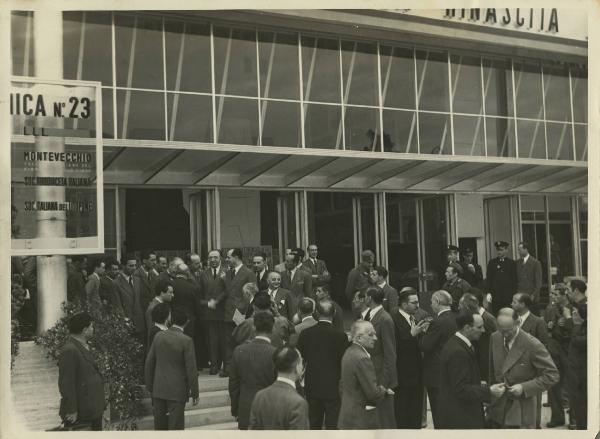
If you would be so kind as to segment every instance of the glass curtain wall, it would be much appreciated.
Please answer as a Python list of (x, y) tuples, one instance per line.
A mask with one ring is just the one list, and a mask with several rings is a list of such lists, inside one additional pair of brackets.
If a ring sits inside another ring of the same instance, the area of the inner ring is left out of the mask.
[[(103, 86), (103, 133), (106, 138), (140, 139), (386, 152), (577, 160), (587, 160), (587, 66), (550, 61), (522, 60), (380, 43), (292, 32), (227, 26), (207, 21), (187, 21), (142, 14), (95, 12), (63, 12), (64, 79), (99, 80)], [(12, 13), (12, 72), (17, 75), (33, 74), (33, 21), (30, 13)]]

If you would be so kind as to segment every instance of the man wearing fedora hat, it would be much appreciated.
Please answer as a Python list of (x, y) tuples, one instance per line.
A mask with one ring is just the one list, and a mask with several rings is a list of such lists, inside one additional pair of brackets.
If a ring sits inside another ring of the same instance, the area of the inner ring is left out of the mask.
[(497, 257), (490, 260), (487, 266), (487, 277), (486, 281), (487, 293), (487, 301), (491, 303), (491, 308), (495, 317), (499, 310), (506, 307), (510, 307), (512, 301), (512, 297), (515, 293), (517, 289), (517, 274), (515, 261), (508, 257), (508, 251), (509, 243), (505, 241), (496, 241), (494, 245), (497, 251)]

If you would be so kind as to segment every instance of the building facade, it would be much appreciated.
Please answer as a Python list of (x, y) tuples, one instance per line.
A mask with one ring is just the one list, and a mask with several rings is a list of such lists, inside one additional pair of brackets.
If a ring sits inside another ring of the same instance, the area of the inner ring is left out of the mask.
[[(316, 243), (332, 274), (334, 295), (341, 295), (346, 276), (364, 249), (373, 249), (379, 262), (390, 268), (392, 283), (427, 290), (436, 289), (445, 246), (451, 243), (474, 249), (482, 267), (494, 254), (493, 241), (508, 240), (514, 256), (518, 241), (529, 241), (532, 253), (542, 262), (545, 289), (567, 276), (587, 276), (587, 43), (584, 36), (567, 34), (572, 28), (587, 34), (585, 12), (554, 10), (503, 10), (381, 11), (309, 10), (297, 11), (202, 11), (63, 12), (62, 18), (62, 79), (98, 81), (102, 84), (105, 249), (116, 256), (149, 247), (166, 254), (196, 251), (204, 258), (211, 248), (244, 247), (249, 254), (259, 249), (269, 254), (271, 267), (279, 263), (286, 248)], [(12, 71), (15, 76), (36, 76), (34, 29), (44, 19), (31, 12), (12, 12)]]

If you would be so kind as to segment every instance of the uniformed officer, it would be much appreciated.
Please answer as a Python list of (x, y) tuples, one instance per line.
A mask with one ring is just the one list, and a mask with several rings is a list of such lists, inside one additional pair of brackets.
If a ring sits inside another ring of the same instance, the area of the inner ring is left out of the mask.
[(458, 276), (462, 279), (466, 268), (467, 270), (466, 264), (464, 264), (460, 261), (459, 252), (459, 248), (454, 245), (448, 245), (446, 248), (446, 262), (441, 268), (438, 274), (440, 288), (442, 288), (446, 281), (446, 270), (448, 266), (454, 264), (458, 270)]
[(517, 288), (517, 280), (516, 265), (515, 261), (508, 257), (508, 251), (509, 243), (505, 241), (498, 241), (494, 243), (498, 256), (489, 261), (487, 267), (487, 301), (491, 303), (491, 307), (495, 316), (501, 308), (511, 307), (512, 297), (516, 292)]
[(452, 307), (453, 310), (457, 310), (459, 301), (463, 294), (469, 292), (471, 285), (459, 276), (461, 269), (460, 265), (456, 262), (451, 262), (445, 272), (446, 281), (441, 288), (451, 294), (453, 300)]
[(478, 287), (482, 286), (483, 280), (482, 269), (480, 265), (476, 263), (473, 259), (474, 254), (473, 249), (467, 248), (462, 252), (463, 258), (463, 264), (467, 267), (465, 267), (463, 275), (463, 279), (468, 282), (471, 286)]

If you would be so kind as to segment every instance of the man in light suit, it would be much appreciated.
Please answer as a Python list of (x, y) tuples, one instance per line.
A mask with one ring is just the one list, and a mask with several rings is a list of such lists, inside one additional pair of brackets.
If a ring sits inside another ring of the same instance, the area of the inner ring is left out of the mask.
[(289, 255), (286, 256), (286, 271), (282, 275), (281, 286), (290, 291), (294, 304), (295, 308), (303, 297), (314, 297), (312, 286), (312, 275), (302, 267), (302, 262), (304, 255), (304, 251), (298, 248), (294, 248)]
[(229, 270), (225, 279), (226, 289), (226, 293), (224, 307), (224, 317), (227, 327), (225, 331), (225, 347), (224, 370), (218, 375), (221, 377), (228, 377), (229, 369), (233, 352), (232, 333), (236, 326), (233, 319), (236, 314), (236, 310), (240, 313), (247, 309), (249, 303), (244, 297), (243, 290), (243, 286), (248, 283), (254, 283), (256, 279), (254, 273), (243, 264), (243, 255), (241, 249), (237, 248), (232, 248), (227, 253), (227, 262), (229, 266)]
[(301, 321), (295, 325), (295, 332), (298, 337), (304, 330), (309, 328), (317, 324), (317, 322), (313, 316), (315, 309), (315, 302), (309, 298), (305, 298), (300, 302), (298, 314)]
[(540, 261), (538, 260), (529, 253), (529, 245), (525, 242), (520, 242), (518, 245), (518, 250), (520, 257), (516, 262), (517, 282), (517, 292), (525, 293), (530, 295), (535, 303), (539, 303), (539, 296), (542, 283), (542, 267)]
[(154, 307), (161, 303), (165, 303), (170, 304), (173, 298), (173, 287), (171, 282), (162, 279), (157, 281), (154, 290), (155, 296), (148, 306), (148, 307), (145, 313), (146, 325), (148, 332), (148, 336), (150, 330), (154, 325), (152, 317), (152, 311)]
[(251, 405), (249, 429), (254, 430), (309, 430), (308, 405), (305, 399), (300, 396), (296, 390), (296, 382), (301, 379), (303, 372), (302, 358), (297, 349), (288, 346), (284, 346), (276, 350), (272, 357), (277, 373), (277, 379), (273, 384), (257, 393)]
[(379, 425), (375, 406), (394, 392), (378, 384), (371, 356), (368, 351), (373, 348), (377, 339), (376, 332), (372, 324), (363, 320), (356, 320), (351, 327), (351, 335), (352, 343), (346, 350), (342, 358), (340, 387), (341, 403), (338, 421), (338, 429), (356, 429), (360, 430), (377, 429)]
[(398, 291), (387, 283), (388, 275), (388, 271), (385, 267), (381, 266), (376, 266), (371, 270), (370, 275), (371, 283), (375, 286), (383, 290), (384, 296), (383, 306), (386, 311), (390, 313), (398, 307)]
[[(395, 325), (390, 315), (383, 308), (384, 292), (380, 288), (370, 287), (366, 292), (366, 303), (368, 307), (362, 315), (363, 320), (371, 322), (376, 331), (377, 340), (371, 352), (372, 360), (374, 365), (378, 383), (387, 389), (394, 389), (397, 385), (396, 352)], [(379, 419), (379, 428), (384, 429), (391, 429), (396, 428), (396, 423), (393, 398), (386, 398), (377, 406), (377, 412)]]
[(312, 285), (315, 290), (318, 286), (328, 285), (331, 279), (331, 276), (327, 269), (325, 261), (318, 258), (318, 248), (316, 244), (311, 244), (307, 247), (308, 257), (303, 263), (303, 267), (312, 274)]
[(490, 384), (504, 383), (506, 387), (505, 393), (499, 399), (493, 399), (490, 408), (491, 418), (496, 428), (536, 428), (538, 404), (537, 399), (540, 394), (554, 385), (559, 381), (559, 374), (548, 352), (542, 343), (534, 337), (518, 327), (518, 314), (508, 307), (500, 310), (497, 320), (498, 331), (492, 334), (490, 342)]
[(296, 307), (289, 290), (280, 287), (281, 283), (281, 274), (274, 271), (267, 274), (267, 281), (268, 287), (266, 290), (271, 299), (276, 306), (279, 314), (287, 318), (288, 320), (293, 321), (293, 317), (296, 312)]
[(276, 374), (273, 363), (273, 355), (276, 349), (271, 343), (270, 337), (273, 329), (274, 319), (270, 312), (260, 311), (253, 314), (253, 322), (255, 330), (255, 337), (250, 341), (237, 346), (233, 353), (228, 386), (231, 403), (231, 415), (237, 418), (239, 430), (247, 430), (249, 425), (250, 411), (253, 399), (258, 391), (271, 385), (276, 380)]
[(154, 411), (154, 424), (155, 430), (181, 430), (185, 429), (184, 413), (185, 405), (189, 398), (193, 398), (193, 404), (197, 405), (199, 396), (198, 379), (193, 340), (183, 332), (188, 320), (187, 315), (182, 310), (174, 309), (172, 313), (172, 327), (156, 334), (145, 363), (145, 379), (146, 387), (152, 396)]
[(141, 297), (139, 279), (134, 276), (137, 266), (137, 259), (132, 255), (127, 255), (122, 259), (123, 271), (115, 280), (115, 284), (117, 288), (125, 317), (133, 323), (135, 336), (137, 340), (145, 346), (146, 342), (146, 328), (144, 311), (141, 305), (142, 301)]
[(443, 290), (438, 290), (431, 296), (431, 307), (435, 316), (425, 331), (420, 337), (419, 342), (419, 346), (424, 355), (423, 360), (423, 371), (424, 381), (429, 399), (434, 427), (437, 427), (440, 410), (437, 399), (440, 386), (440, 359), (441, 351), (446, 342), (456, 331), (455, 313), (451, 310), (452, 300), (452, 296), (447, 292)]
[(101, 278), (105, 272), (105, 262), (99, 257), (91, 258), (88, 265), (93, 271), (88, 278), (85, 286), (86, 298), (86, 302), (90, 309), (99, 312), (102, 307), (102, 302), (99, 294), (100, 290)]

